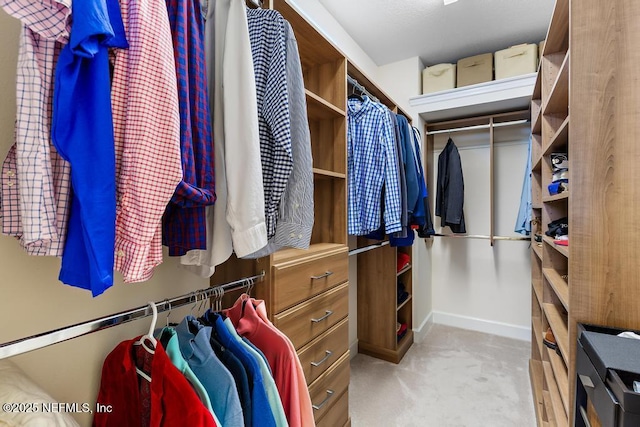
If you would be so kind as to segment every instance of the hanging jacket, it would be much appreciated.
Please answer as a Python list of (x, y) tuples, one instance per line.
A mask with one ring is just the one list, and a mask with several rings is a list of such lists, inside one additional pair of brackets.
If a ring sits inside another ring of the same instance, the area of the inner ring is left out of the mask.
[(466, 233), (466, 229), (463, 210), (464, 200), (464, 183), (460, 156), (457, 148), (450, 137), (447, 144), (439, 156), (438, 161), (437, 193), (436, 198), (436, 215), (441, 217), (441, 227), (449, 226), (454, 233)]

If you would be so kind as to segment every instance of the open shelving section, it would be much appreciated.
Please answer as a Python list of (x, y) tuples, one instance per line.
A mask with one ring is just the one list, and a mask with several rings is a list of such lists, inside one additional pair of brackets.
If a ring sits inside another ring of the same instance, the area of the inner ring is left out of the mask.
[[(548, 188), (552, 181), (553, 166), (551, 160), (551, 153), (569, 153), (569, 76), (570, 72), (569, 37), (569, 0), (557, 0), (555, 6), (540, 61), (537, 77), (531, 101), (532, 123), (532, 218), (534, 222), (532, 241), (532, 344), (531, 365), (539, 368), (530, 370), (531, 383), (538, 426), (549, 425), (568, 426), (570, 417), (568, 369), (573, 347), (569, 339), (569, 315), (570, 299), (568, 273), (569, 248), (554, 243), (554, 237), (545, 235), (549, 222), (569, 216), (569, 193), (550, 194)], [(543, 341), (549, 327), (557, 344), (557, 352), (543, 345)], [(542, 235), (542, 242), (536, 241), (535, 234)]]

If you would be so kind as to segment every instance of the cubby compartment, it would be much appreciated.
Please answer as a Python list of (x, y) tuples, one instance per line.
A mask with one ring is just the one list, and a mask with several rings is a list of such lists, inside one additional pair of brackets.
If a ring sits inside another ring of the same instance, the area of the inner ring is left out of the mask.
[(325, 119), (309, 119), (309, 126), (311, 138), (314, 174), (319, 175), (334, 176), (346, 178), (346, 117), (342, 117)]
[(347, 220), (345, 208), (347, 195), (347, 187), (346, 179), (342, 178), (314, 174), (314, 225), (311, 240), (311, 244), (322, 243), (332, 243), (347, 244)]

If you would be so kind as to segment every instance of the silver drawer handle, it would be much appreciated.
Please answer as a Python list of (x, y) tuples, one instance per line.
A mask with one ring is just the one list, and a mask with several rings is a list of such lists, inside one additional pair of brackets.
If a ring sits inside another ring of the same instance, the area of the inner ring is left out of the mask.
[(317, 367), (324, 363), (329, 358), (332, 356), (333, 352), (329, 350), (326, 350), (326, 355), (324, 358), (317, 362), (311, 362), (311, 365), (315, 367)]
[(317, 280), (328, 277), (334, 274), (332, 271), (327, 271), (323, 274), (318, 276), (311, 276), (312, 281), (313, 280)]
[(314, 323), (317, 323), (322, 321), (324, 320), (333, 314), (333, 311), (329, 310), (326, 310), (326, 314), (323, 316), (317, 319), (313, 318), (310, 320)]
[(328, 403), (328, 402), (331, 398), (333, 396), (334, 392), (333, 390), (328, 389), (326, 390), (327, 396), (319, 405), (317, 405), (313, 404), (312, 406), (314, 410), (319, 410)]

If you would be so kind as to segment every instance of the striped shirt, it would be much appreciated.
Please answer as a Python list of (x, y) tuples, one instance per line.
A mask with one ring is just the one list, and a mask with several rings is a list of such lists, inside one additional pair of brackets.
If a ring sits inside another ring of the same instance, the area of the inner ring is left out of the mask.
[(18, 238), (21, 244), (29, 255), (61, 256), (64, 248), (70, 200), (70, 166), (58, 154), (52, 144), (50, 136), (54, 71), (58, 56), (64, 44), (68, 42), (71, 8), (71, 0), (0, 0), (0, 6), (10, 15), (20, 20), (23, 25), (21, 34), (16, 81), (17, 85), (16, 97), (17, 103), (15, 142), (4, 161), (1, 175), (3, 233)]
[(138, 282), (147, 280), (152, 276), (153, 268), (162, 262), (162, 251), (161, 220), (165, 209), (182, 179), (182, 169), (180, 145), (180, 122), (175, 64), (167, 8), (164, 0), (120, 0), (121, 13), (130, 49), (116, 51), (112, 84), (112, 101), (116, 156), (116, 178), (117, 188), (115, 268), (123, 274), (125, 282)]
[(265, 216), (268, 239), (272, 238), (276, 232), (279, 206), (293, 167), (290, 110), (287, 86), (285, 21), (278, 11), (259, 9), (247, 9), (247, 15), (256, 83), (262, 167), (265, 198)]
[(348, 144), (347, 148), (348, 186), (348, 235), (363, 235), (371, 233), (380, 227), (380, 218), (382, 193), (384, 185), (384, 221), (386, 234), (401, 231), (401, 198), (396, 143), (394, 137), (394, 126), (390, 112), (385, 106), (371, 101), (368, 97), (364, 96), (362, 101), (355, 99), (348, 99)]

